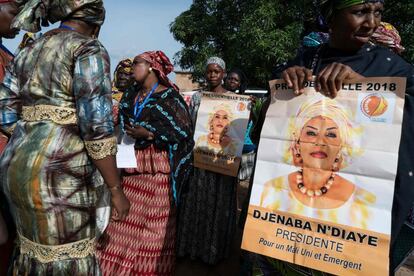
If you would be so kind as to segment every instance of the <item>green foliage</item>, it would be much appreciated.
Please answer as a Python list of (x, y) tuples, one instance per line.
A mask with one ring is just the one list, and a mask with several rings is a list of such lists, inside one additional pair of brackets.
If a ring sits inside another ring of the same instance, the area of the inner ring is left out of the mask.
[[(271, 76), (272, 69), (278, 64), (294, 57), (300, 42), (304, 18), (309, 16), (309, 5), (312, 0), (194, 0), (190, 8), (177, 17), (170, 27), (172, 33), (175, 39), (184, 45), (182, 50), (175, 55), (175, 61), (181, 68), (194, 71), (194, 79), (199, 80), (203, 79), (206, 58), (215, 55), (222, 57), (226, 62), (228, 68), (239, 67), (247, 74), (250, 83), (249, 87), (266, 87), (267, 83)], [(409, 61), (414, 61), (414, 47), (412, 47), (414, 40), (414, 0), (387, 0), (384, 20), (396, 26), (402, 36), (403, 44), (407, 49), (404, 55)]]
[(385, 3), (385, 12), (383, 16), (383, 21), (389, 22), (396, 27), (399, 32), (402, 39), (402, 44), (406, 49), (402, 56), (412, 63), (414, 62), (414, 0), (386, 0)]

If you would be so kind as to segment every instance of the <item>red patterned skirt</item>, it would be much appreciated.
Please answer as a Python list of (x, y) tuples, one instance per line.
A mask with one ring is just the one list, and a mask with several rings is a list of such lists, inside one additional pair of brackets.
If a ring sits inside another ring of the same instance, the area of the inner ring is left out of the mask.
[(136, 152), (138, 169), (126, 169), (122, 183), (124, 191), (131, 204), (130, 212), (126, 220), (122, 222), (111, 222), (106, 231), (107, 236), (101, 249), (97, 253), (103, 275), (138, 275), (142, 276), (157, 275), (172, 275), (174, 271), (175, 255), (175, 241), (176, 217), (170, 180), (170, 169), (168, 153), (152, 146)]

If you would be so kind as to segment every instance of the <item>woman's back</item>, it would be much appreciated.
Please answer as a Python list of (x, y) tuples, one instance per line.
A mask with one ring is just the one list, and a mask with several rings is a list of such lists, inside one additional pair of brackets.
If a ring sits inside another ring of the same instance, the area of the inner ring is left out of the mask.
[(106, 52), (101, 44), (96, 40), (85, 36), (77, 32), (69, 31), (60, 29), (47, 33), (41, 38), (31, 45), (22, 50), (16, 58), (14, 65), (14, 71), (22, 98), (22, 106), (41, 105), (51, 105), (72, 108), (76, 107), (72, 84), (76, 60), (83, 55), (99, 51)]

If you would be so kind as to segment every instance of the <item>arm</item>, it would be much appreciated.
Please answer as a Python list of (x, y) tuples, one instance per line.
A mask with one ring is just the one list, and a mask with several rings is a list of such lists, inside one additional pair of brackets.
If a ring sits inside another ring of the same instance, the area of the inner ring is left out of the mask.
[(17, 78), (14, 73), (14, 67), (10, 65), (7, 69), (6, 75), (3, 82), (0, 86), (0, 130), (6, 134), (11, 135), (17, 122), (20, 118), (21, 110), (21, 103), (19, 90)]
[(117, 212), (113, 216), (114, 220), (123, 219), (127, 216), (130, 205), (128, 200), (125, 196), (120, 187), (120, 179), (116, 164), (115, 158), (117, 145), (114, 135), (114, 127), (112, 113), (111, 87), (109, 73), (109, 58), (104, 48), (95, 40), (83, 45), (77, 54), (73, 82), (73, 86), (76, 103), (80, 132), (85, 144), (88, 154), (100, 172), (111, 191), (112, 197), (112, 202)]

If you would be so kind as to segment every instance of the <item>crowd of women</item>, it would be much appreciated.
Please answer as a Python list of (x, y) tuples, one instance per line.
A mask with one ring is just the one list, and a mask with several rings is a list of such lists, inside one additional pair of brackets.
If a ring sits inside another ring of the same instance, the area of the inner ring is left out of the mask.
[[(15, 275), (173, 275), (177, 258), (198, 259), (208, 265), (215, 265), (229, 257), (236, 229), (237, 215), (237, 187), (239, 179), (247, 179), (254, 170), (254, 158), (269, 101), (265, 102), (257, 114), (252, 113), (246, 137), (239, 177), (231, 177), (192, 166), (193, 136), (202, 92), (195, 92), (188, 107), (179, 92), (179, 88), (166, 76), (174, 70), (169, 58), (161, 51), (149, 51), (121, 61), (116, 68), (111, 86), (108, 53), (97, 38), (105, 17), (103, 0), (29, 0), (0, 0), (0, 37), (13, 38), (19, 29), (37, 33), (45, 23), (61, 22), (60, 26), (47, 32), (39, 38), (27, 40), (15, 56), (1, 44), (0, 55), (0, 77), (3, 83), (0, 87), (1, 168), (2, 212), (0, 216), (0, 243), (10, 242), (1, 248), (1, 272)], [(276, 68), (273, 78), (283, 78), (297, 95), (301, 93), (305, 81), (315, 75), (318, 83), (317, 90), (329, 97), (335, 97), (343, 82), (366, 77), (398, 76), (407, 78), (407, 85), (402, 136), (392, 216), (391, 272), (396, 264), (393, 257), (398, 250), (396, 245), (414, 198), (412, 179), (414, 163), (410, 138), (414, 136), (413, 117), (414, 67), (398, 55), (403, 49), (397, 32), (389, 24), (381, 23), (381, 15), (384, 8), (384, 0), (321, 0), (317, 3), (319, 31), (327, 32), (307, 35), (295, 59)], [(206, 61), (205, 75), (207, 87), (203, 90), (220, 93), (244, 93), (248, 79), (239, 68), (228, 71), (222, 58), (212, 57)], [(317, 271), (261, 256), (245, 253), (242, 259), (243, 274), (249, 275), (260, 270), (262, 275), (316, 275)], [(136, 168), (118, 170), (116, 163), (117, 144), (133, 144)], [(242, 229), (247, 204), (245, 204), (239, 223)], [(16, 239), (14, 251), (10, 254), (12, 239)]]

